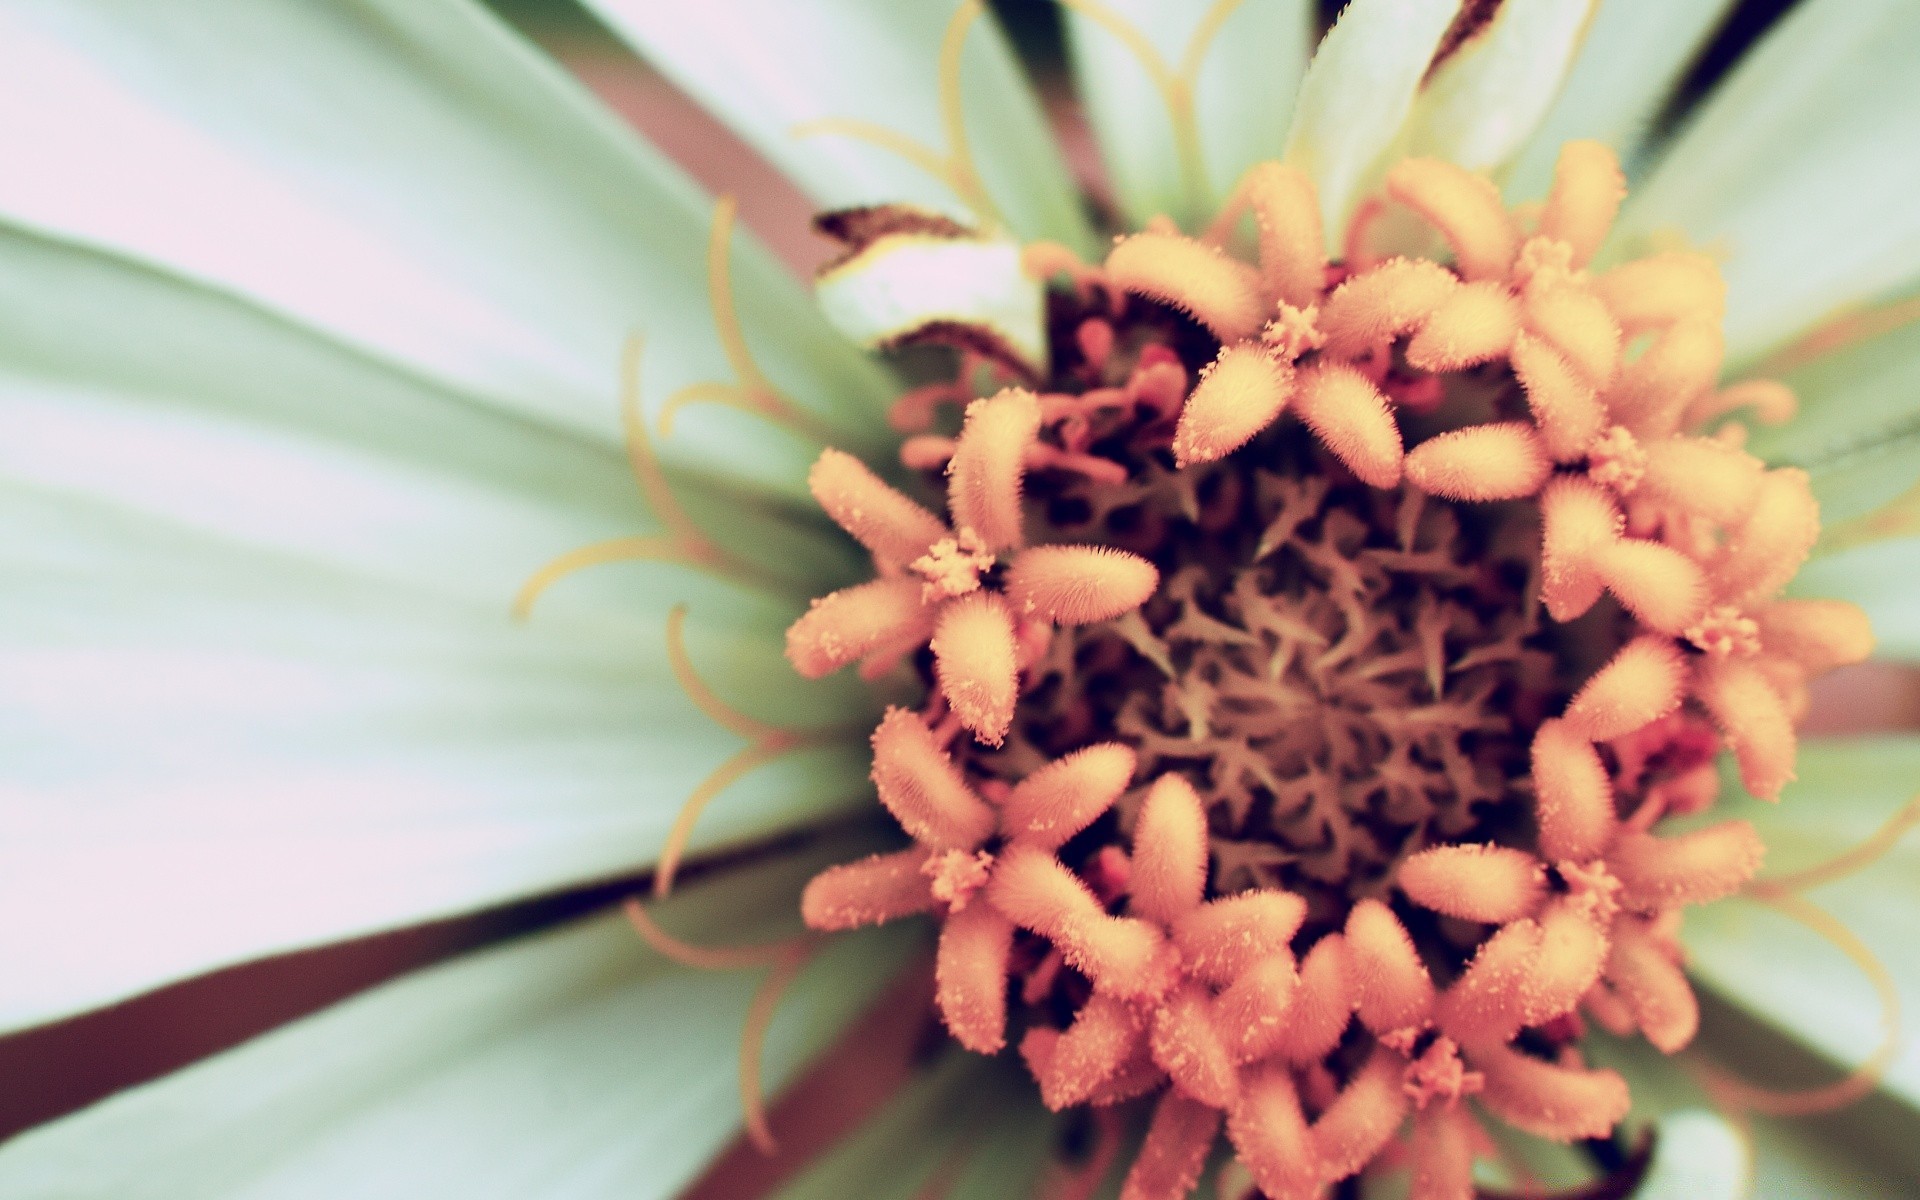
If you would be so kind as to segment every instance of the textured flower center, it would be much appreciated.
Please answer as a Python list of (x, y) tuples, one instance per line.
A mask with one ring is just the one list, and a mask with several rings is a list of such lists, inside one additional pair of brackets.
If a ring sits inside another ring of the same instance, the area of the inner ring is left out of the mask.
[[(1031, 246), (1025, 263), (1071, 284), (1049, 297), (1049, 368), (996, 391), (981, 377), (1015, 372), (1008, 355), (966, 354), (959, 378), (901, 398), (902, 461), (937, 505), (923, 505), (850, 456), (828, 450), (810, 479), (821, 506), (874, 556), (875, 579), (822, 598), (789, 631), (789, 658), (809, 677), (848, 667), (918, 679), (926, 702), (888, 711), (873, 735), (873, 781), (913, 846), (828, 870), (809, 886), (802, 907), (815, 929), (842, 929), (927, 911), (939, 918), (937, 1004), (954, 1038), (982, 1054), (1016, 1046), (1049, 1107), (1151, 1105), (1127, 1196), (1186, 1195), (1223, 1130), (1240, 1165), (1269, 1197), (1302, 1196), (1367, 1169), (1406, 1128), (1417, 1196), (1466, 1197), (1483, 1117), (1559, 1140), (1606, 1136), (1628, 1109), (1624, 1081), (1581, 1060), (1586, 1019), (1673, 1052), (1691, 1040), (1698, 1014), (1674, 938), (1681, 909), (1740, 889), (1760, 864), (1760, 841), (1743, 821), (1666, 835), (1660, 822), (1714, 804), (1719, 751), (1732, 750), (1749, 791), (1773, 799), (1792, 775), (1795, 714), (1809, 675), (1866, 653), (1865, 622), (1847, 606), (1777, 599), (1819, 533), (1807, 479), (1744, 454), (1738, 409), (1781, 410), (1776, 384), (1719, 386), (1722, 285), (1710, 260), (1673, 253), (1590, 271), (1624, 189), (1606, 149), (1574, 143), (1536, 216), (1510, 214), (1486, 181), (1437, 160), (1403, 161), (1328, 262), (1316, 195), (1303, 174), (1271, 163), (1251, 171), (1206, 239), (1155, 228), (1121, 239), (1098, 268)], [(1370, 244), (1390, 205), (1433, 231), (1389, 258)], [(1251, 262), (1222, 249), (1250, 215)]]

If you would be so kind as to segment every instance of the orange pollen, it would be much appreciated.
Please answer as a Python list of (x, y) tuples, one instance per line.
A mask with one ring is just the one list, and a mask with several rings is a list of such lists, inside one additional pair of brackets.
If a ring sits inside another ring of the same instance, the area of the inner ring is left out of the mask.
[[(854, 665), (896, 699), (874, 730), (872, 783), (903, 848), (827, 870), (806, 888), (801, 915), (818, 931), (924, 916), (937, 923), (935, 1008), (957, 1042), (983, 1054), (1014, 1046), (1049, 1109), (1133, 1107), (1146, 1134), (1123, 1196), (1178, 1196), (1200, 1184), (1224, 1136), (1234, 1181), (1276, 1197), (1316, 1196), (1375, 1167), (1409, 1159), (1417, 1195), (1469, 1196), (1488, 1120), (1561, 1142), (1609, 1138), (1630, 1106), (1624, 1079), (1582, 1058), (1588, 1021), (1676, 1053), (1699, 1021), (1674, 938), (1684, 909), (1752, 888), (1765, 848), (1746, 821), (1673, 822), (1719, 803), (1718, 756), (1729, 751), (1748, 792), (1777, 800), (1794, 774), (1796, 716), (1813, 675), (1867, 655), (1873, 633), (1850, 605), (1781, 597), (1821, 529), (1808, 474), (1758, 460), (1717, 423), (1739, 408), (1777, 415), (1792, 403), (1765, 380), (1722, 385), (1724, 286), (1710, 258), (1678, 251), (1593, 270), (1625, 193), (1619, 165), (1603, 145), (1567, 145), (1542, 205), (1510, 211), (1489, 179), (1433, 158), (1398, 162), (1347, 230), (1327, 230), (1309, 177), (1280, 163), (1253, 169), (1202, 238), (1155, 220), (1089, 268), (1058, 247), (1029, 248), (1028, 270), (1049, 277), (1047, 371), (1031, 379), (981, 354), (962, 355), (952, 380), (915, 388), (892, 411), (910, 481), (895, 488), (850, 455), (826, 450), (808, 480), (823, 510), (872, 556), (872, 575), (821, 598), (788, 631), (788, 657), (809, 678)], [(1435, 257), (1361, 255), (1388, 242), (1447, 247)]]

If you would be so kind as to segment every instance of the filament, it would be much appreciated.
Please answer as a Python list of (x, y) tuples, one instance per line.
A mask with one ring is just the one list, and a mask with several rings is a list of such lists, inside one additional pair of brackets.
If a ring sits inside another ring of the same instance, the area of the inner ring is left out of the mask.
[(1920, 824), (1920, 795), (1916, 795), (1892, 815), (1876, 832), (1854, 847), (1814, 866), (1755, 880), (1747, 889), (1754, 894), (1770, 896), (1800, 891), (1844, 878), (1867, 867), (1887, 854), (1907, 831)]
[(797, 943), (812, 940), (804, 936), (765, 944), (722, 947), (705, 947), (683, 941), (660, 927), (638, 897), (629, 897), (623, 905), (623, 911), (641, 938), (654, 950), (678, 964), (699, 970), (720, 971), (770, 965), (791, 951)]
[(817, 945), (812, 939), (803, 939), (782, 950), (773, 968), (753, 996), (743, 1029), (739, 1065), (739, 1083), (746, 1128), (750, 1140), (765, 1155), (776, 1153), (777, 1145), (768, 1122), (762, 1085), (762, 1057), (767, 1034), (782, 997), (804, 968)]

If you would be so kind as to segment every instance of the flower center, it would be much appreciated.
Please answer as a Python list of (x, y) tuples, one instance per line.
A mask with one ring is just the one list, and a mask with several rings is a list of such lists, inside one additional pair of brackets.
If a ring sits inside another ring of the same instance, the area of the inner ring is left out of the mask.
[[(856, 664), (871, 678), (901, 672), (926, 690), (922, 707), (889, 709), (872, 736), (877, 794), (915, 844), (819, 875), (802, 900), (809, 925), (836, 930), (927, 911), (940, 918), (937, 1005), (955, 1039), (984, 1054), (1015, 1044), (1050, 1108), (1153, 1100), (1127, 1196), (1186, 1195), (1223, 1128), (1241, 1165), (1270, 1197), (1303, 1195), (1367, 1169), (1408, 1121), (1419, 1195), (1468, 1195), (1478, 1113), (1552, 1139), (1604, 1137), (1627, 1110), (1621, 1077), (1585, 1066), (1577, 1048), (1587, 1018), (1673, 1053), (1691, 1039), (1698, 1016), (1674, 939), (1680, 909), (1737, 891), (1759, 866), (1759, 839), (1743, 821), (1668, 836), (1659, 822), (1714, 803), (1718, 751), (1732, 749), (1749, 791), (1773, 799), (1793, 772), (1793, 718), (1809, 675), (1865, 654), (1870, 635), (1845, 607), (1776, 599), (1819, 532), (1806, 476), (1752, 459), (1730, 414), (1754, 389), (1719, 391), (1721, 281), (1707, 259), (1674, 253), (1589, 272), (1624, 190), (1608, 151), (1574, 143), (1536, 219), (1509, 214), (1487, 182), (1438, 160), (1406, 160), (1386, 176), (1386, 198), (1434, 232), (1385, 256), (1361, 221), (1329, 264), (1312, 184), (1274, 163), (1252, 170), (1206, 239), (1156, 228), (1121, 239), (1099, 268), (1029, 247), (1028, 266), (1072, 282), (1049, 297), (1049, 371), (977, 398), (978, 375), (1018, 371), (1016, 355), (966, 353), (960, 377), (901, 398), (902, 462), (946, 502), (944, 518), (836, 450), (821, 456), (810, 482), (824, 509), (874, 555), (875, 579), (819, 599), (788, 633), (789, 658), (809, 677)], [(1222, 250), (1250, 214), (1254, 262)]]

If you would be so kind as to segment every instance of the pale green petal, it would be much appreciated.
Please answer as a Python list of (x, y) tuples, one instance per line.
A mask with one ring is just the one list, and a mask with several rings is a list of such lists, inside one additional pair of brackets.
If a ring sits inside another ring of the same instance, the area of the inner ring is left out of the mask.
[(1110, 27), (1078, 8), (1064, 10), (1075, 81), (1125, 221), (1135, 229), (1156, 214), (1166, 214), (1190, 229), (1202, 226), (1244, 171), (1257, 162), (1278, 158), (1283, 151), (1287, 120), (1310, 52), (1317, 13), (1305, 0), (1244, 0), (1214, 27), (1194, 78), (1192, 110), (1204, 173), (1196, 196), (1176, 140), (1175, 125), (1156, 78), (1179, 76), (1202, 21), (1222, 6), (1208, 3), (1166, 3), (1161, 0), (1098, 0), (1098, 8), (1128, 24), (1157, 55), (1160, 70), (1151, 73), (1136, 50)]
[[(0, 983), (0, 1027), (58, 1016), (228, 962), (469, 909), (643, 867), (657, 855), (681, 800), (743, 743), (694, 710), (664, 661), (668, 608), (690, 601), (689, 652), (724, 697), (799, 729), (858, 719), (869, 703), (857, 688), (803, 684), (781, 661), (781, 633), (799, 601), (762, 598), (666, 564), (609, 566), (562, 585), (527, 623), (508, 617), (513, 592), (541, 562), (594, 538), (656, 531), (617, 451), (491, 409), (365, 358), (228, 297), (96, 253), (9, 232), (0, 240), (0, 565), (0, 702), (11, 737), (0, 795), (0, 955), (15, 965)], [(862, 800), (864, 759), (857, 740), (777, 762), (725, 793), (697, 830), (701, 848), (763, 836)], [(813, 561), (827, 546), (734, 500), (736, 544)]]
[[(616, 377), (621, 344), (635, 330), (647, 335), (646, 385), (653, 401), (692, 381), (732, 378), (706, 304), (705, 248), (710, 206), (687, 180), (551, 62), (469, 0), (374, 0), (351, 6), (268, 0), (237, 6), (213, 0), (22, 0), (0, 13), (0, 152), (0, 217), (124, 253), (230, 291), (470, 394), (481, 402), (611, 444), (617, 439)], [(771, 379), (850, 428), (869, 426), (887, 390), (882, 375), (820, 321), (795, 282), (744, 236), (735, 253), (735, 286), (748, 339)], [(691, 415), (667, 447), (667, 454), (800, 496), (810, 447), (709, 411)]]
[(1800, 398), (1796, 417), (1780, 427), (1755, 426), (1747, 448), (1772, 462), (1804, 466), (1811, 472), (1824, 523), (1829, 525), (1873, 511), (1920, 480), (1920, 323), (1911, 323), (1845, 349), (1824, 355), (1780, 377)]
[(899, 235), (885, 237), (822, 272), (816, 282), (816, 296), (823, 312), (838, 329), (862, 345), (879, 349), (935, 324), (962, 324), (993, 336), (999, 344), (1044, 377), (1049, 353), (1045, 335), (1045, 294), (1042, 285), (1023, 270), (1021, 246), (1009, 240)]
[(1656, 1123), (1655, 1153), (1647, 1175), (1633, 1194), (1634, 1200), (1744, 1200), (1748, 1193), (1746, 1151), (1739, 1132), (1724, 1119), (1707, 1111), (1687, 1109), (1668, 1114)]
[(1790, 12), (1712, 95), (1622, 214), (1623, 231), (1654, 236), (1673, 230), (1723, 258), (1729, 290), (1726, 322), (1729, 362), (1740, 363), (1842, 307), (1872, 299), (1920, 277), (1920, 160), (1906, 150), (1920, 142), (1920, 75), (1912, 69), (1920, 48), (1920, 7), (1907, 0), (1809, 0)]
[[(586, 5), (662, 72), (798, 183), (823, 208), (910, 202), (971, 220), (977, 218), (956, 189), (894, 152), (842, 132), (807, 133), (797, 127), (816, 121), (856, 122), (911, 139), (937, 156), (951, 154), (943, 116), (940, 70), (942, 45), (959, 0), (906, 0), (889, 4), (864, 0), (705, 0), (701, 3), (662, 3), (657, 0), (586, 0)], [(1040, 108), (996, 22), (981, 18), (968, 31), (958, 83), (968, 146), (988, 198), (1022, 240), (1059, 239), (1088, 254), (1095, 240)]]
[(1511, 159), (1535, 130), (1561, 88), (1596, 0), (1505, 0), (1491, 23), (1443, 64), (1421, 90), (1406, 128), (1407, 153), (1440, 157), (1475, 171), (1494, 171)]
[(1286, 143), (1284, 158), (1308, 172), (1317, 183), (1329, 238), (1336, 240), (1380, 156), (1397, 140), (1435, 49), (1458, 8), (1457, 0), (1355, 0), (1345, 8), (1316, 51), (1301, 85)]
[[(618, 915), (515, 942), (417, 973), (16, 1139), (0, 1149), (0, 1192), (13, 1200), (356, 1200), (642, 1198), (673, 1195), (740, 1126), (737, 1059), (743, 1017), (762, 972), (707, 973), (669, 964), (644, 946)], [(776, 1088), (865, 1005), (918, 941), (912, 928), (838, 939), (804, 974), (782, 1002), (763, 1059), (769, 1088)], [(790, 860), (745, 872), (731, 872), (658, 908), (660, 923), (690, 940), (714, 943), (753, 941), (793, 926), (794, 897), (812, 863)]]
[(1575, 139), (1594, 139), (1613, 146), (1632, 169), (1644, 147), (1650, 124), (1732, 5), (1732, 0), (1606, 0), (1599, 4), (1562, 89), (1533, 138), (1513, 166), (1507, 182), (1507, 195), (1516, 200), (1534, 200), (1546, 195), (1561, 145)]
[[(1714, 991), (1839, 1063), (1851, 1065), (1867, 1057), (1881, 1041), (1881, 1006), (1869, 984), (1836, 948), (1804, 926), (1751, 901), (1731, 901), (1688, 910), (1684, 934), (1694, 976)], [(1727, 806), (1729, 812), (1754, 822), (1768, 845), (1767, 875), (1825, 862), (1868, 838), (1920, 791), (1920, 737), (1824, 740), (1801, 747), (1798, 777), (1777, 806), (1742, 798)], [(1906, 1013), (1920, 1012), (1920, 956), (1913, 951), (1912, 922), (1920, 906), (1920, 837), (1909, 836), (1871, 867), (1842, 880), (1810, 889), (1805, 898), (1830, 912), (1883, 961), (1900, 991)], [(1920, 1106), (1920, 1045), (1908, 1040), (1886, 1072), (1885, 1087)]]
[(1910, 536), (1869, 543), (1815, 558), (1803, 567), (1788, 589), (1791, 595), (1845, 599), (1861, 606), (1871, 619), (1875, 635), (1877, 657), (1920, 662), (1920, 592), (1915, 589), (1920, 576), (1920, 537)]

